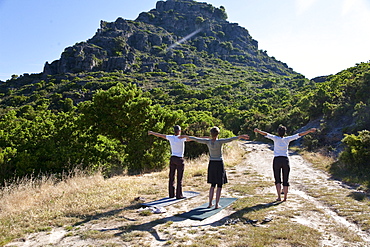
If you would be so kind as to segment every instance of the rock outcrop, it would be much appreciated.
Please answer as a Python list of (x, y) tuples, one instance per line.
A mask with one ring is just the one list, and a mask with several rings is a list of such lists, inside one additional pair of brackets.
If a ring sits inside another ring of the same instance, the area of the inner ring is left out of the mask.
[[(231, 62), (254, 67), (261, 72), (271, 72), (285, 75), (293, 72), (287, 65), (268, 56), (265, 52), (258, 50), (258, 42), (252, 38), (247, 30), (235, 23), (228, 22), (226, 12), (223, 7), (217, 8), (209, 4), (188, 0), (169, 0), (165, 1), (158, 1), (155, 9), (141, 13), (135, 21), (127, 20), (120, 17), (114, 22), (101, 21), (100, 27), (92, 38), (84, 42), (78, 43), (71, 47), (66, 48), (60, 59), (50, 63), (45, 63), (44, 74), (55, 74), (100, 71), (109, 71), (121, 70), (125, 72), (139, 72), (162, 71), (168, 72), (174, 63), (178, 65), (189, 63), (201, 66), (205, 63), (201, 58), (204, 54)], [(184, 41), (186, 45), (178, 45), (170, 50), (170, 46), (192, 33), (195, 34)]]

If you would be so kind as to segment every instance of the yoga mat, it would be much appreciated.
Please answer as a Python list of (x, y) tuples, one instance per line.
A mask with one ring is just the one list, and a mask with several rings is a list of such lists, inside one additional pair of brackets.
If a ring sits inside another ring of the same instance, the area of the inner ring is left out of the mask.
[(206, 208), (208, 207), (208, 203), (206, 203), (188, 212), (178, 215), (179, 217), (192, 219), (195, 220), (203, 220), (211, 216), (216, 214), (226, 207), (233, 203), (233, 202), (237, 200), (237, 198), (220, 198), (220, 202), (219, 203), (221, 207), (217, 209), (213, 208), (215, 207), (210, 208)]
[(184, 199), (179, 199), (166, 197), (155, 201), (144, 203), (142, 203), (143, 206), (154, 207), (163, 207), (179, 202), (199, 195), (201, 193), (189, 191), (184, 191), (183, 193)]

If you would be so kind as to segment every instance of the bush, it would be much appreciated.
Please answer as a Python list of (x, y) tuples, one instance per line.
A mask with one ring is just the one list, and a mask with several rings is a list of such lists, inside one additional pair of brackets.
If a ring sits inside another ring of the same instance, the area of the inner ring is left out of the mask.
[(364, 131), (359, 131), (357, 136), (353, 134), (349, 135), (345, 135), (345, 137), (342, 141), (346, 146), (344, 151), (340, 154), (339, 161), (343, 162), (346, 166), (350, 166), (359, 171), (363, 169), (370, 169), (370, 162), (369, 164), (370, 157), (370, 131), (366, 130), (362, 130)]
[(205, 21), (203, 17), (200, 16), (196, 17), (196, 21), (195, 19), (196, 24), (200, 24), (204, 22)]

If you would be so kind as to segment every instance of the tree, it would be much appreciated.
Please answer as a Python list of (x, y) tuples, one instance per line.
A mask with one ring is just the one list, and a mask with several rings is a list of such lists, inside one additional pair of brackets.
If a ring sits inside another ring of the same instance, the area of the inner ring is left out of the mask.
[(158, 105), (152, 105), (152, 101), (139, 89), (133, 83), (126, 86), (119, 84), (105, 91), (101, 90), (95, 94), (92, 101), (81, 104), (80, 109), (83, 114), (84, 124), (91, 127), (93, 131), (100, 135), (105, 136), (110, 139), (114, 139), (120, 141), (120, 151), (126, 154), (125, 165), (130, 171), (135, 172), (162, 168), (165, 164), (164, 160), (168, 157), (165, 154), (168, 147), (166, 142), (155, 140), (148, 136), (147, 131), (151, 130), (165, 133), (172, 132), (172, 126), (182, 123), (184, 118), (180, 112), (172, 112)]

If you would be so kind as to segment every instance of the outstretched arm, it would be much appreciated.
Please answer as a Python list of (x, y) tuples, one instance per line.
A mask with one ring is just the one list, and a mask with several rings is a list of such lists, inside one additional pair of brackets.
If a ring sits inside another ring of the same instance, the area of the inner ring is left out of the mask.
[(195, 142), (206, 144), (209, 140), (209, 138), (201, 138), (192, 136), (182, 135), (178, 138), (186, 138), (187, 141), (197, 141)]
[(179, 138), (182, 139), (186, 138), (187, 143), (189, 141), (194, 141), (188, 138), (190, 137), (187, 135), (180, 135)]
[(193, 141), (195, 140), (189, 138), (191, 137), (199, 139), (203, 139), (207, 140), (210, 138), (207, 136), (201, 137), (197, 137), (185, 135), (180, 135), (179, 138), (181, 139), (186, 138), (186, 141)]
[(245, 134), (243, 135), (239, 135), (238, 137), (239, 141), (241, 139), (245, 140), (249, 140), (249, 135)]
[(256, 129), (255, 127), (254, 132), (259, 133), (265, 136), (269, 134), (268, 133), (260, 130), (257, 128)]
[(308, 130), (303, 132), (299, 133), (299, 136), (303, 136), (307, 134), (312, 133), (316, 131), (316, 128), (312, 128)]
[(166, 135), (165, 134), (157, 133), (152, 131), (148, 131), (148, 135), (153, 135), (161, 138), (166, 139)]

